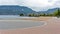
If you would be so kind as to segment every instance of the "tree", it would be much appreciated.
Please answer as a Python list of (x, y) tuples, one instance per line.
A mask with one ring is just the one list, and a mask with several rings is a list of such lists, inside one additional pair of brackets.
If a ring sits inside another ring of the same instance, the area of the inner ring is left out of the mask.
[(53, 16), (58, 16), (58, 8), (53, 14)]
[(54, 16), (60, 16), (60, 12), (59, 8), (54, 12)]
[(58, 17), (59, 19), (60, 13), (60, 9), (58, 8), (54, 13), (53, 15)]
[(49, 14), (48, 16), (53, 16), (53, 14)]
[(60, 16), (60, 9), (58, 7), (58, 16)]
[(39, 15), (37, 14), (30, 14), (27, 16), (34, 17), (39, 17)]
[(27, 15), (30, 16), (31, 16), (31, 14)]
[(24, 16), (23, 12), (21, 15), (20, 13), (20, 16)]
[(41, 15), (37, 14), (34, 14), (34, 17), (39, 17)]
[(45, 13), (41, 13), (40, 16), (46, 16), (46, 14)]
[(33, 17), (34, 15), (35, 14), (30, 14), (27, 16)]

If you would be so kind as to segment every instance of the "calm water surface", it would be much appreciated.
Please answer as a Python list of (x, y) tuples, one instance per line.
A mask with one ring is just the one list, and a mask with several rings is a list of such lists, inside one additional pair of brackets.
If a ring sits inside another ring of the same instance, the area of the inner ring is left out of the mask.
[(0, 15), (0, 18), (35, 18), (33, 17), (28, 17), (24, 16), (14, 15)]
[(39, 26), (46, 24), (44, 22), (34, 21), (24, 20), (21, 20), (17, 21), (0, 21), (0, 29), (14, 29), (23, 28), (27, 28)]
[(0, 22), (0, 29), (12, 29), (23, 28), (27, 28), (31, 27), (40, 26), (46, 23), (38, 21), (34, 21), (24, 20), (14, 20), (16, 21), (12, 20), (14, 21), (9, 21), (5, 20), (5, 21), (3, 20), (9, 18), (10, 19), (15, 18), (13, 19), (18, 18), (30, 18), (28, 17), (23, 17), (16, 15), (0, 15), (0, 19), (4, 19), (1, 21)]

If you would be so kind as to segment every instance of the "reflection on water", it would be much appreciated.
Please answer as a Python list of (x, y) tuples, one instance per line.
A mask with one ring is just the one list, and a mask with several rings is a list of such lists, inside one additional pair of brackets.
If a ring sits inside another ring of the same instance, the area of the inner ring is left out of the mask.
[(21, 16), (17, 15), (0, 15), (0, 18), (19, 18)]
[(36, 21), (32, 21), (24, 20), (20, 20), (18, 21), (0, 21), (0, 29), (16, 29), (20, 28), (18, 29), (22, 28), (26, 28), (39, 26), (46, 24), (44, 22)]
[(35, 18), (33, 17), (29, 17), (25, 16), (13, 15), (0, 15), (0, 19), (10, 19), (21, 18)]

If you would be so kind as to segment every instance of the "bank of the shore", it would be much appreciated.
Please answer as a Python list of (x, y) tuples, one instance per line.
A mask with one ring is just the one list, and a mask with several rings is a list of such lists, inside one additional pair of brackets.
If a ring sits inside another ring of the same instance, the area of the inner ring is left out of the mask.
[(57, 17), (36, 17), (32, 18), (25, 18), (21, 20), (28, 20), (39, 21), (46, 21)]
[(32, 20), (36, 21), (34, 20), (39, 21), (43, 21), (48, 20), (52, 18), (54, 17), (26, 17), (14, 16), (8, 16), (10, 15), (6, 16), (5, 14), (5, 17), (3, 17), (4, 15), (0, 17), (0, 20)]

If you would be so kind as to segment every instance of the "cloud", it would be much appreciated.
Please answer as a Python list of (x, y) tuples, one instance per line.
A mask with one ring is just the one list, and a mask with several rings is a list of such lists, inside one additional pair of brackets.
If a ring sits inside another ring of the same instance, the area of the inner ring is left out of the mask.
[(36, 11), (47, 10), (51, 8), (53, 8), (60, 7), (60, 0), (0, 0), (0, 5), (15, 5), (26, 6)]
[(60, 6), (60, 0), (32, 0), (28, 1), (30, 0), (25, 0), (23, 5), (26, 6), (28, 6), (34, 10), (38, 11), (43, 10), (47, 10), (51, 8), (55, 8), (59, 6)]
[(15, 0), (0, 0), (0, 5), (17, 5), (18, 3), (17, 4)]

